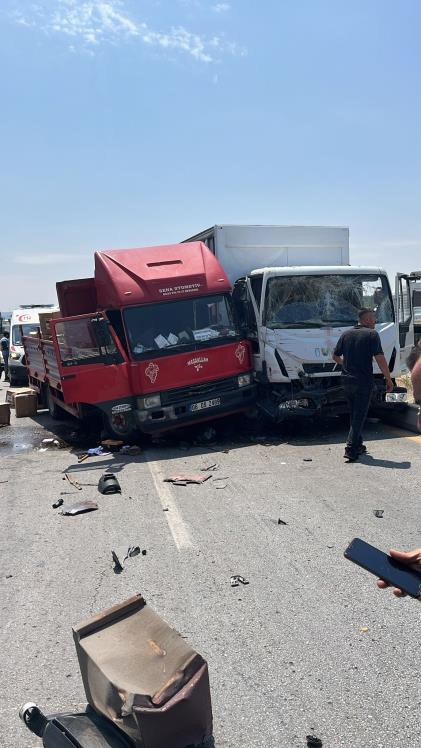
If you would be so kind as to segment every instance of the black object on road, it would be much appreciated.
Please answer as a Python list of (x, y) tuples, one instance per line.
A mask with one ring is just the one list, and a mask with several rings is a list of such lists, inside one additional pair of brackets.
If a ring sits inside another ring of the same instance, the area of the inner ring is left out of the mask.
[(384, 512), (384, 510), (382, 509), (377, 509), (372, 513), (378, 518), (383, 518)]
[(113, 566), (114, 573), (119, 574), (123, 571), (124, 568), (121, 563), (117, 555), (113, 549), (112, 551), (112, 557), (114, 564), (114, 568)]
[(289, 524), (280, 518), (278, 518), (277, 524), (280, 525), (286, 525)]
[(64, 499), (63, 498), (59, 498), (57, 501), (52, 504), (52, 508), (56, 509), (57, 508), (63, 505), (64, 501)]
[(306, 738), (307, 742), (307, 746), (313, 748), (321, 748), (323, 744), (322, 745), (322, 740), (316, 737), (311, 735), (307, 735)]
[(72, 516), (97, 510), (99, 509), (97, 502), (93, 501), (81, 501), (71, 505), (63, 505), (61, 512), (61, 514), (67, 516), (67, 515)]
[(98, 488), (99, 492), (105, 495), (120, 493), (121, 495), (121, 488), (117, 478), (114, 474), (110, 473), (104, 473), (100, 478), (98, 484)]
[(249, 582), (246, 578), (241, 575), (232, 575), (230, 579), (230, 583), (232, 587), (234, 587), (239, 586), (239, 582), (240, 583), (244, 585), (248, 585), (250, 583)]

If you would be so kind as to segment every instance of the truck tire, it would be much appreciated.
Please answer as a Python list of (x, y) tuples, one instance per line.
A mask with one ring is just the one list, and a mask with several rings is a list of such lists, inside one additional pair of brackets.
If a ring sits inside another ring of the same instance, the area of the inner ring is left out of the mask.
[(133, 417), (131, 413), (121, 413), (114, 416), (111, 414), (104, 415), (104, 427), (107, 433), (111, 438), (127, 440), (134, 437), (136, 434), (136, 429), (133, 422)]
[(53, 419), (58, 420), (63, 418), (64, 416), (63, 410), (56, 404), (51, 395), (50, 389), (47, 384), (45, 394), (45, 401), (50, 415)]

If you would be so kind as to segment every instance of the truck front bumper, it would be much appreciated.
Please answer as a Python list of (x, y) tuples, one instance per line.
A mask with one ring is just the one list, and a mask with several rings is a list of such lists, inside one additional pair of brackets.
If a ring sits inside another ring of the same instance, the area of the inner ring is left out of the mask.
[[(254, 404), (256, 396), (256, 388), (255, 383), (227, 391), (220, 391), (216, 388), (211, 395), (201, 394), (190, 395), (176, 400), (170, 403), (165, 403), (165, 396), (161, 406), (148, 409), (137, 409), (134, 414), (139, 429), (146, 433), (154, 433), (198, 422), (221, 417), (231, 413), (247, 410)], [(194, 407), (204, 404), (198, 410)]]

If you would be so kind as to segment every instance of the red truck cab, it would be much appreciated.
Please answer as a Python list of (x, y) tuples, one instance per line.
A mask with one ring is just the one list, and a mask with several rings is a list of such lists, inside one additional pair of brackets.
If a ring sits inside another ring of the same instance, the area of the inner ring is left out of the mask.
[(57, 288), (61, 318), (50, 320), (51, 340), (24, 338), (30, 380), (45, 397), (53, 414), (61, 407), (82, 419), (94, 411), (102, 413), (110, 433), (126, 437), (136, 430), (151, 433), (244, 410), (253, 405), (255, 394), (249, 343), (241, 338), (232, 307), (229, 282), (219, 262), (202, 242), (153, 247), (95, 252), (95, 274), (93, 278), (59, 282)]

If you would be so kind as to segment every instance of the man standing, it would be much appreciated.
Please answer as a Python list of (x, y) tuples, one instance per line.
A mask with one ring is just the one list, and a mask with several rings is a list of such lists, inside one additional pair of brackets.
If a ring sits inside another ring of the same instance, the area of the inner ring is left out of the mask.
[(370, 403), (374, 382), (372, 361), (374, 357), (386, 381), (386, 391), (390, 392), (393, 388), (393, 384), (388, 366), (384, 356), (379, 335), (375, 329), (375, 314), (372, 309), (364, 308), (359, 311), (359, 323), (352, 329), (347, 331), (341, 335), (334, 350), (333, 359), (336, 363), (342, 366), (342, 381), (350, 411), (350, 427), (344, 455), (350, 462), (356, 461), (360, 455), (366, 451), (362, 438), (362, 431)]
[(9, 369), (8, 365), (9, 355), (9, 332), (4, 332), (0, 340), (0, 349), (2, 354), (4, 365), (5, 381), (9, 381)]

